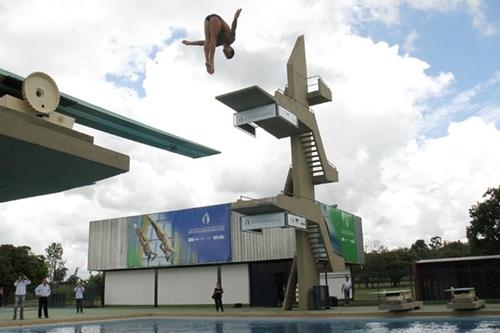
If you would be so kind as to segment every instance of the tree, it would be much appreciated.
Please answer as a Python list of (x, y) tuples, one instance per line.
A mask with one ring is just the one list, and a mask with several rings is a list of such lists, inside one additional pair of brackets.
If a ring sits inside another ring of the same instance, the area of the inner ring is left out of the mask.
[(99, 274), (94, 274), (89, 276), (87, 280), (84, 282), (85, 286), (86, 287), (90, 289), (95, 290), (99, 293), (101, 293), (104, 289), (104, 277), (102, 273), (97, 273)]
[(470, 224), (467, 228), (467, 236), (470, 246), (472, 254), (477, 255), (485, 255), (500, 254), (500, 186), (497, 188), (490, 188), (484, 193), (483, 198), (487, 198), (483, 202), (474, 204), (469, 210), (469, 215), (471, 219)]
[(26, 246), (16, 246), (5, 244), (0, 246), (0, 286), (4, 287), (7, 294), (12, 294), (14, 290), (13, 284), (17, 279), (20, 274), (24, 274), (31, 280), (35, 282), (44, 280), (42, 279), (47, 276), (47, 267), (43, 256), (32, 253), (30, 247)]
[(398, 286), (402, 278), (408, 274), (413, 258), (410, 252), (407, 248), (400, 248), (392, 250), (380, 246), (377, 250), (372, 251), (365, 254), (365, 265), (362, 267), (353, 266), (353, 275), (357, 276), (357, 282), (364, 283), (367, 289), (370, 283), (373, 285), (375, 283), (385, 281), (390, 281), (394, 286)]
[(66, 285), (74, 286), (75, 285), (80, 281), (80, 278), (78, 276), (78, 272), (79, 268), (77, 267), (74, 272), (74, 273), (69, 276), (65, 282)]
[(432, 251), (440, 250), (442, 248), (443, 244), (442, 238), (439, 236), (435, 236), (430, 239), (429, 247), (431, 250)]
[(411, 245), (410, 251), (415, 260), (425, 259), (429, 257), (429, 248), (425, 242), (424, 240), (420, 239), (415, 242), (415, 243)]
[(105, 306), (104, 305), (104, 277), (103, 273), (100, 273), (96, 274), (90, 275), (86, 281), (84, 281), (84, 285), (86, 290), (88, 294), (94, 294), (97, 299), (100, 299), (101, 305)]
[(399, 286), (401, 280), (404, 276), (408, 275), (413, 261), (413, 257), (408, 249), (409, 248), (397, 248), (399, 249), (392, 250), (386, 253), (384, 260), (386, 263), (386, 270), (389, 275), (390, 280), (394, 287)]
[(465, 257), (470, 255), (469, 243), (463, 243), (459, 241), (454, 241), (450, 242), (444, 241), (443, 245), (439, 250), (437, 256), (434, 257), (437, 258), (442, 258)]
[(67, 269), (65, 266), (66, 261), (62, 259), (63, 251), (62, 244), (53, 242), (49, 247), (45, 249), (46, 253), (46, 260), (48, 269), (49, 277), (52, 283), (59, 284), (63, 282), (66, 275)]

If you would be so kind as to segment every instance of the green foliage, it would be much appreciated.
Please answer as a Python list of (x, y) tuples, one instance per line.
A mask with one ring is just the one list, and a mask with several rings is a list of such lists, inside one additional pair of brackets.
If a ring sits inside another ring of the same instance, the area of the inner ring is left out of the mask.
[(353, 267), (353, 275), (360, 277), (356, 280), (363, 282), (368, 289), (369, 284), (378, 283), (384, 281), (388, 281), (394, 286), (398, 286), (400, 283), (402, 278), (408, 274), (412, 264), (413, 258), (410, 252), (407, 248), (400, 248), (393, 250), (389, 250), (383, 247), (378, 247), (380, 248), (365, 254), (365, 263), (362, 267), (356, 266)]
[(84, 281), (84, 284), (85, 288), (91, 289), (96, 291), (97, 293), (101, 295), (103, 290), (104, 290), (104, 277), (102, 273), (97, 273), (99, 274), (90, 275), (88, 279)]
[(20, 274), (24, 274), (35, 284), (42, 281), (47, 275), (47, 268), (44, 256), (33, 254), (30, 247), (26, 246), (16, 246), (4, 244), (5, 245), (0, 245), (0, 286), (4, 286), (6, 294), (12, 294), (16, 288), (12, 285), (17, 279)]
[(77, 268), (74, 273), (69, 276), (64, 283), (68, 285), (72, 285), (73, 286), (77, 284), (80, 280), (80, 279), (77, 274), (78, 272), (78, 268)]
[(432, 250), (440, 250), (443, 246), (443, 242), (441, 237), (439, 236), (435, 236), (430, 239), (429, 248)]
[(470, 255), (469, 246), (459, 241), (448, 242), (442, 240), (441, 236), (433, 236), (428, 245), (423, 239), (417, 240), (411, 245), (410, 249), (406, 248), (399, 248), (390, 250), (382, 246), (380, 246), (375, 250), (365, 254), (365, 264), (363, 267), (353, 266), (353, 274), (358, 277), (357, 281), (365, 284), (366, 289), (371, 283), (372, 287), (376, 283), (386, 282), (395, 287), (399, 286), (403, 277), (407, 276), (411, 270), (413, 262), (417, 260), (439, 258), (462, 257)]
[(500, 186), (497, 188), (489, 188), (482, 197), (487, 199), (485, 201), (472, 206), (469, 211), (469, 215), (471, 219), (470, 224), (467, 228), (467, 236), (473, 255), (492, 255), (500, 253)]
[(53, 242), (49, 247), (45, 249), (46, 255), (46, 261), (48, 269), (49, 277), (52, 283), (57, 285), (63, 282), (67, 272), (67, 268), (65, 266), (66, 261), (62, 259), (63, 251), (62, 244)]
[(425, 259), (429, 257), (430, 250), (429, 248), (423, 239), (418, 239), (415, 243), (411, 245), (410, 251), (414, 259), (417, 260)]
[(457, 241), (447, 242), (445, 241), (440, 249), (436, 253), (433, 258), (444, 258), (463, 257), (470, 256), (471, 254), (470, 248), (468, 243), (462, 243), (461, 241)]
[(435, 236), (431, 238), (431, 239), (429, 244), (426, 244), (424, 240), (421, 239), (416, 241), (415, 243), (411, 245), (410, 252), (414, 260), (445, 258), (460, 257), (469, 256), (470, 252), (469, 247), (467, 243), (462, 243), (459, 241), (454, 241), (450, 242), (441, 240), (443, 239), (439, 236)]

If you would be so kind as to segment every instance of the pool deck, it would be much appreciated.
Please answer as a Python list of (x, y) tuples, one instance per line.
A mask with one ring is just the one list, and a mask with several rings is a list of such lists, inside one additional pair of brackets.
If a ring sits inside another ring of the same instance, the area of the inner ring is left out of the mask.
[(445, 304), (438, 305), (424, 305), (423, 309), (414, 311), (394, 313), (386, 311), (380, 311), (374, 306), (338, 307), (328, 310), (306, 311), (295, 310), (283, 312), (280, 308), (267, 308), (251, 307), (233, 308), (227, 305), (224, 312), (216, 312), (213, 306), (171, 307), (161, 307), (157, 308), (147, 307), (112, 307), (84, 309), (84, 314), (76, 314), (74, 308), (49, 308), (49, 319), (37, 319), (37, 308), (31, 307), (25, 308), (25, 320), (12, 320), (13, 307), (0, 307), (0, 328), (8, 328), (38, 325), (83, 322), (151, 317), (212, 318), (316, 318), (320, 319), (335, 318), (391, 318), (414, 317), (460, 317), (483, 316), (495, 317), (500, 316), (500, 304), (487, 304), (485, 309), (473, 311), (454, 311), (447, 309)]

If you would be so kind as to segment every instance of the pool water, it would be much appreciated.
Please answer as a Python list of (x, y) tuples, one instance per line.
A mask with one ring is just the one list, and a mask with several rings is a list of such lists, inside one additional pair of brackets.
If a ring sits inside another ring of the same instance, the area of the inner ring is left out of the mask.
[(335, 332), (378, 333), (395, 332), (399, 333), (414, 332), (478, 332), (485, 333), (500, 332), (500, 318), (422, 318), (400, 319), (351, 319), (347, 320), (343, 319), (318, 320), (314, 319), (281, 319), (263, 320), (241, 319), (172, 319), (156, 318), (154, 319), (146, 319), (110, 321), (98, 323), (66, 324), (54, 326), (42, 326), (13, 329), (2, 329), (0, 333), (10, 332), (15, 333), (144, 333), (250, 333), (331, 333)]

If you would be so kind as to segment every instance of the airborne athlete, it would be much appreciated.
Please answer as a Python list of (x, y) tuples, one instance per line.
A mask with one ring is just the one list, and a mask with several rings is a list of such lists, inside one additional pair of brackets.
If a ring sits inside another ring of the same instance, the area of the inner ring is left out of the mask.
[(236, 11), (231, 27), (217, 14), (212, 14), (206, 17), (204, 23), (205, 40), (191, 41), (184, 40), (181, 42), (185, 45), (203, 46), (204, 48), (206, 69), (209, 74), (213, 74), (215, 70), (214, 61), (215, 48), (218, 46), (223, 46), (223, 51), (227, 59), (233, 58), (235, 52), (231, 45), (235, 40), (235, 34), (238, 18), (241, 12), (241, 8)]

